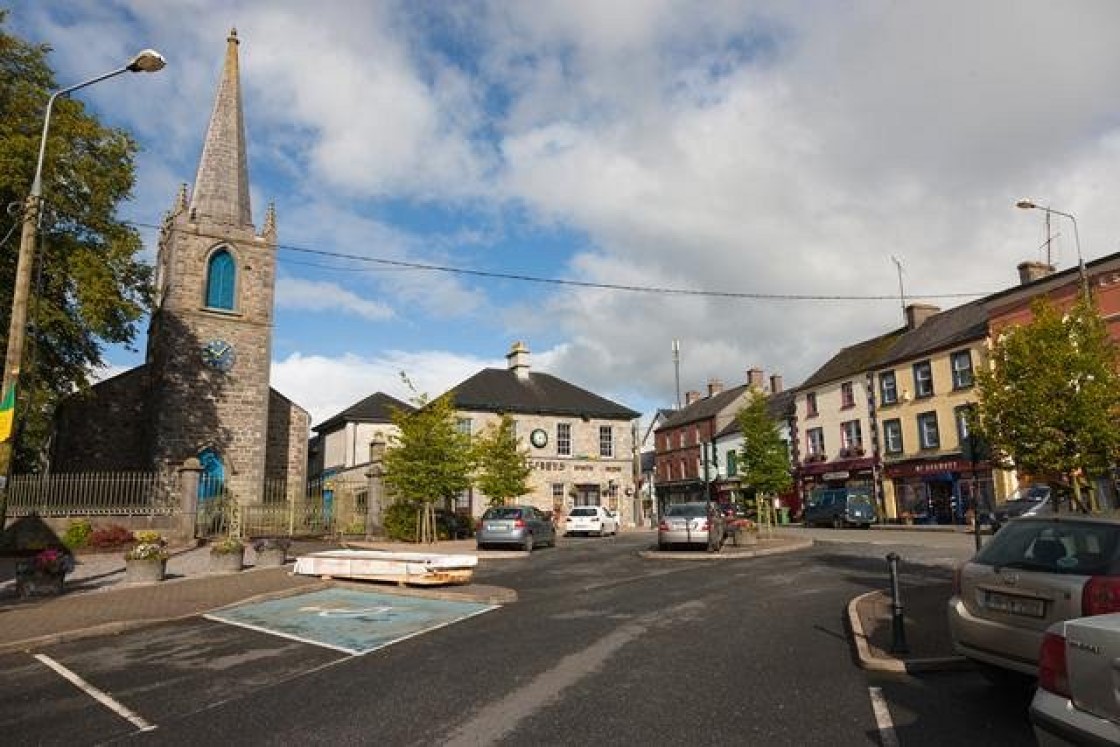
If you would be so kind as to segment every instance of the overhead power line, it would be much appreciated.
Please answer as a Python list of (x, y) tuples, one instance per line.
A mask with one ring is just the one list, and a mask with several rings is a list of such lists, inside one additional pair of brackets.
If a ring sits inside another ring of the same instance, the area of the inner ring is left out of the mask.
[[(890, 294), (835, 294), (775, 293), (707, 290), (595, 282), (512, 273), (489, 271), (435, 264), (356, 255), (288, 244), (277, 243), (277, 249), (304, 254), (373, 265), (388, 269), (404, 269), (552, 285), (637, 293), (756, 300), (812, 301), (870, 301), (895, 300), (898, 296)], [(942, 298), (974, 298), (990, 295), (992, 291), (923, 294), (912, 292), (911, 297), (935, 299)], [(132, 221), (134, 226), (158, 229), (162, 226)], [(217, 234), (199, 234), (219, 240), (227, 238)]]

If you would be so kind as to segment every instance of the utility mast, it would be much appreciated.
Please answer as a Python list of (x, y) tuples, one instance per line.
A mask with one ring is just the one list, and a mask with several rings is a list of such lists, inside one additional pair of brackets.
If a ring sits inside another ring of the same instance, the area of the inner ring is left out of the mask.
[(672, 342), (672, 349), (675, 372), (676, 400), (676, 405), (677, 411), (681, 409), (680, 377), (679, 373), (680, 369), (680, 347), (679, 340), (675, 339)]
[(904, 324), (906, 321), (906, 301), (903, 280), (903, 268), (901, 260), (897, 257), (891, 254), (891, 259), (896, 266), (898, 279), (901, 306)]

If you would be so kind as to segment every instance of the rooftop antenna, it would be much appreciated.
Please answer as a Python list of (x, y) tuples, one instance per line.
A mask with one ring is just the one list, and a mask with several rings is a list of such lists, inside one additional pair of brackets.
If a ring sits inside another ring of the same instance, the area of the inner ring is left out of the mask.
[(680, 366), (680, 345), (678, 339), (672, 339), (672, 349), (675, 372), (676, 392), (676, 406), (677, 410), (681, 410), (680, 378), (679, 374)]
[(896, 266), (897, 270), (901, 307), (903, 315), (903, 321), (906, 322), (906, 301), (903, 280), (903, 268), (902, 261), (893, 254), (889, 257)]

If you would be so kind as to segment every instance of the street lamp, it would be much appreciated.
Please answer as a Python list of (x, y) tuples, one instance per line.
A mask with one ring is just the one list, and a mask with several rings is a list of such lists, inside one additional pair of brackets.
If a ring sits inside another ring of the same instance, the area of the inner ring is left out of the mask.
[[(157, 72), (166, 65), (165, 58), (156, 50), (146, 49), (136, 55), (123, 67), (57, 91), (50, 96), (46, 108), (36, 169), (30, 191), (24, 207), (21, 235), (13, 293), (12, 306), (3, 376), (1, 408), (10, 404), (13, 409), (7, 421), (7, 432), (0, 431), (0, 442), (9, 441), (9, 447), (0, 454), (1, 465), (0, 474), (7, 476), (10, 470), (16, 427), (14, 390), (19, 378), (26, 332), (26, 321), (34, 252), (41, 216), (42, 174), (51, 115), (55, 100), (59, 97), (126, 72)], [(0, 503), (0, 517), (4, 507)]]
[[(1050, 214), (1056, 214), (1070, 219), (1073, 225), (1078, 262), (1078, 266), (1079, 276), (1085, 295), (1089, 296), (1089, 286), (1081, 250), (1077, 222), (1075, 216), (1069, 213), (1057, 210), (1047, 206), (1040, 205), (1029, 199), (1021, 199), (1016, 202), (1016, 207), (1022, 209), (1036, 209), (1044, 211), (1048, 218)], [(1049, 242), (1049, 235), (1047, 239)]]

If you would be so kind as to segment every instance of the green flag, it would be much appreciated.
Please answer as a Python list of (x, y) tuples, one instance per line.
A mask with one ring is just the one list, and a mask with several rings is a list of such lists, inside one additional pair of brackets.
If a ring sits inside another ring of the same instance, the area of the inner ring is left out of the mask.
[(0, 442), (8, 441), (11, 437), (14, 420), (15, 406), (15, 394), (16, 386), (14, 382), (0, 403)]

